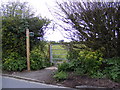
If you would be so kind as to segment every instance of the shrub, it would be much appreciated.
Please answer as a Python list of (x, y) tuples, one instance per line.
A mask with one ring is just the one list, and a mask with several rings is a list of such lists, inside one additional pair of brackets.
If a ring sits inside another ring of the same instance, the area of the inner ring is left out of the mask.
[(57, 72), (53, 77), (57, 79), (58, 81), (67, 79), (68, 75), (67, 72), (61, 71), (59, 72)]
[(45, 58), (44, 57), (38, 48), (34, 48), (31, 52), (30, 58), (30, 62), (31, 70), (36, 70), (40, 69), (44, 67), (44, 63), (43, 65), (44, 61)]
[(84, 75), (85, 71), (83, 68), (75, 68), (74, 70), (76, 75)]
[(74, 60), (72, 59), (77, 59), (78, 55), (80, 51), (81, 50), (77, 50), (71, 49), (73, 50), (69, 50), (67, 55), (67, 59), (70, 61)]
[(119, 58), (117, 57), (112, 58), (108, 59), (104, 59), (102, 58), (102, 54), (98, 51), (93, 52), (91, 51), (80, 51), (77, 57), (77, 59), (73, 59), (69, 61), (71, 62), (66, 63), (68, 62), (61, 63), (63, 64), (58, 65), (58, 72), (59, 72), (57, 76), (59, 77), (59, 73), (61, 74), (62, 72), (73, 71), (76, 73), (74, 74), (81, 75), (88, 75), (94, 78), (104, 78), (106, 77), (110, 79), (115, 81), (120, 82), (120, 56)]
[(69, 69), (69, 63), (65, 62), (64, 62), (60, 64), (58, 64), (58, 69), (59, 73), (61, 71), (69, 71), (70, 67)]
[(77, 67), (82, 68), (83, 68), (84, 72), (90, 75), (94, 74), (97, 70), (99, 70), (100, 65), (101, 65), (103, 60), (102, 55), (102, 54), (96, 51), (97, 52), (87, 51), (81, 51), (79, 54), (79, 56), (77, 60), (78, 60), (79, 66)]
[(21, 57), (18, 53), (14, 52), (11, 52), (10, 56), (9, 54), (8, 57), (4, 59), (3, 68), (4, 70), (11, 71), (23, 71), (21, 70), (26, 69), (26, 58), (25, 57)]
[(96, 71), (98, 72), (93, 72), (95, 73), (90, 76), (93, 78), (105, 78), (107, 76), (104, 74), (103, 73), (101, 70)]
[(64, 62), (64, 63), (58, 65), (58, 69), (59, 73), (61, 71), (75, 71), (75, 73), (80, 75), (87, 74), (91, 76), (95, 74), (93, 73), (98, 73), (96, 72), (100, 69), (100, 65), (101, 65), (103, 60), (102, 55), (102, 54), (96, 51), (97, 52), (87, 51), (82, 51), (80, 52), (79, 53), (77, 59), (75, 59), (71, 60), (68, 64), (68, 62)]
[(102, 72), (107, 76), (107, 77), (115, 81), (120, 82), (120, 58), (115, 57), (115, 58), (106, 59), (106, 61), (109, 66), (104, 68), (106, 69)]
[(79, 56), (79, 52), (85, 50), (90, 50), (88, 47), (83, 44), (80, 44), (70, 43), (68, 47), (67, 45), (67, 49), (69, 46), (69, 50), (67, 55), (67, 59), (71, 61), (74, 59), (77, 59)]
[(72, 71), (73, 70), (78, 74), (86, 74), (91, 75), (97, 72), (98, 69), (99, 71), (100, 65), (101, 65), (103, 60), (102, 55), (102, 54), (96, 51), (97, 52), (87, 51), (82, 51), (80, 52), (79, 53), (77, 59), (73, 59), (71, 62), (70, 60), (69, 67)]
[(44, 68), (48, 66), (50, 66), (50, 62), (49, 61), (46, 57), (44, 53), (37, 47), (36, 47), (31, 51), (30, 60), (31, 65), (30, 63), (31, 66), (31, 70), (38, 70)]
[(104, 62), (106, 62), (104, 68), (105, 66), (105, 68), (101, 70), (102, 69), (98, 69), (98, 71), (97, 72), (93, 72), (95, 73), (91, 75), (92, 77), (99, 78), (104, 78), (105, 77), (117, 82), (120, 82), (120, 58), (119, 58), (113, 57), (115, 58), (105, 59)]

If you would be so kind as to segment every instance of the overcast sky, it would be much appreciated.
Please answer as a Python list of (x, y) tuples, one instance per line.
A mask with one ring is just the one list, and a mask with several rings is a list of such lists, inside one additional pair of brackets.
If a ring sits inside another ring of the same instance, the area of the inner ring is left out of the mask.
[[(34, 7), (35, 15), (41, 15), (43, 17), (49, 18), (51, 20), (55, 19), (54, 18), (49, 11), (48, 8), (53, 9), (56, 4), (55, 1), (57, 0), (1, 0), (2, 4), (3, 3), (10, 1), (16, 1), (25, 2), (29, 2), (29, 3), (32, 7), (33, 9)], [(52, 29), (48, 30), (48, 31), (45, 35), (45, 39), (51, 41), (57, 41), (65, 39), (63, 40), (65, 41), (70, 41), (63, 37), (65, 36), (59, 31), (60, 28), (59, 27), (55, 29), (57, 30), (53, 31)]]

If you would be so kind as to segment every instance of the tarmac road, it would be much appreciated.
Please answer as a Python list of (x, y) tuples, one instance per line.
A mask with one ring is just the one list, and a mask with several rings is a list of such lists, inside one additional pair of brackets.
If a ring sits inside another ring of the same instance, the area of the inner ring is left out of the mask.
[(51, 85), (44, 84), (30, 81), (18, 79), (13, 78), (9, 77), (2, 77), (2, 88), (66, 88), (64, 87), (63, 87)]

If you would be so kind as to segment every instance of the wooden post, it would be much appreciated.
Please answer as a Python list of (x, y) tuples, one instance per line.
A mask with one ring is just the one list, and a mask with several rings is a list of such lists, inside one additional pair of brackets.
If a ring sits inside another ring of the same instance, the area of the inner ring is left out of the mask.
[(29, 29), (26, 29), (26, 48), (27, 52), (26, 50), (27, 54), (27, 70), (30, 71), (30, 40), (29, 33)]
[(50, 59), (50, 44), (48, 44), (48, 55), (49, 61), (51, 64)]
[(50, 62), (53, 63), (52, 58), (52, 44), (50, 44), (49, 46), (49, 50), (50, 54), (49, 52), (50, 58)]

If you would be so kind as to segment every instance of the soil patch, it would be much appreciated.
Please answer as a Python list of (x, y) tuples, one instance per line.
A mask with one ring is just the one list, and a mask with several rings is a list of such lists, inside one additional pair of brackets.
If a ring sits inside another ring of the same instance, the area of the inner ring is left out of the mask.
[(76, 75), (72, 72), (70, 72), (68, 77), (69, 78), (63, 81), (57, 82), (58, 83), (64, 86), (71, 87), (71, 88), (75, 88), (76, 86), (80, 86), (84, 85), (89, 86), (101, 87), (112, 88), (117, 88), (118, 89), (119, 88), (120, 90), (120, 83), (114, 82), (110, 80), (105, 78), (103, 79), (96, 78), (92, 78), (87, 76), (80, 76)]

